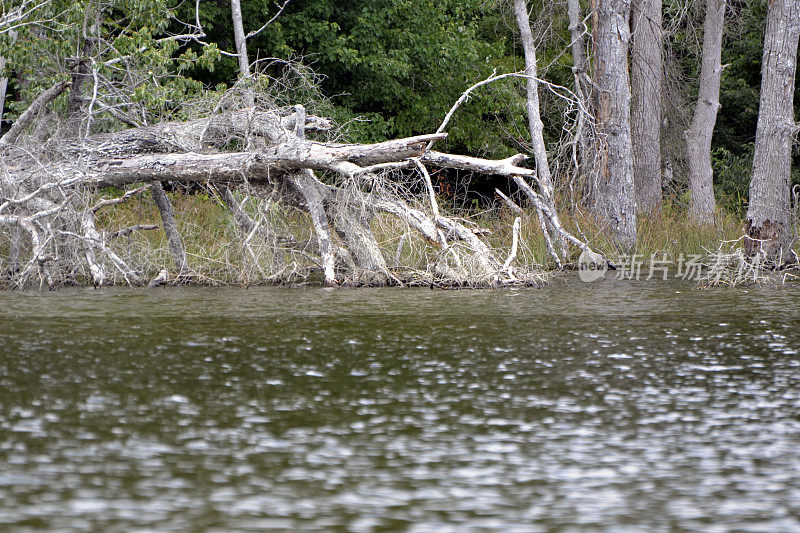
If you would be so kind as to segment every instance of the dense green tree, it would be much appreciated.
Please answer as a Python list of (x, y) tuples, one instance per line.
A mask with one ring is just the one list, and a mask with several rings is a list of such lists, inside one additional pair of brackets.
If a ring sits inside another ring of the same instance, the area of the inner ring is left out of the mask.
[[(269, 58), (294, 59), (312, 67), (320, 77), (320, 90), (333, 106), (328, 108), (354, 141), (367, 141), (434, 131), (461, 91), (493, 72), (513, 72), (525, 67), (509, 0), (356, 0), (344, 3), (333, 0), (292, 0), (274, 22), (247, 41), (254, 70), (280, 75), (281, 61), (271, 62)], [(95, 81), (104, 87), (93, 106), (92, 128), (120, 127), (119, 115), (139, 124), (186, 112), (184, 103), (212, 88), (231, 85), (237, 78), (236, 57), (218, 51), (235, 52), (229, 1), (221, 0), (199, 2), (199, 28), (194, 27), (196, 3), (173, 0), (90, 0), (72, 1), (52, 0), (38, 9), (34, 22), (0, 34), (0, 56), (8, 59), (4, 72), (10, 79), (5, 118), (13, 120), (42, 89), (69, 76), (79, 58), (88, 61), (81, 98), (89, 106)], [(761, 58), (766, 11), (762, 0), (731, 0), (722, 50), (723, 71), (719, 115), (712, 143), (716, 195), (723, 206), (742, 209), (746, 204), (761, 79)], [(495, 157), (530, 150), (525, 119), (523, 82), (508, 80), (477, 90), (449, 124), (448, 150)], [(700, 52), (700, 29), (705, 2), (689, 0), (682, 3), (665, 3), (664, 14), (667, 70), (681, 95), (664, 100), (674, 109), (667, 113), (673, 130), (680, 133), (688, 127), (689, 103), (695, 101)], [(531, 19), (542, 78), (567, 87), (574, 86), (566, 5), (533, 0)], [(541, 109), (546, 148), (555, 156), (574, 113), (565, 113), (565, 102), (543, 89)], [(253, 32), (277, 13), (273, 0), (250, 0), (242, 4), (245, 32)], [(666, 136), (663, 145), (671, 160), (683, 162), (682, 147)], [(563, 183), (568, 172), (554, 156), (554, 182)], [(687, 185), (679, 163), (675, 172), (678, 191)], [(795, 148), (794, 181), (800, 181), (800, 152)], [(10, 13), (20, 1), (2, 0), (3, 13)], [(70, 96), (61, 96), (55, 109), (66, 110)]]
[[(467, 87), (490, 74), (494, 68), (521, 67), (521, 61), (509, 63), (507, 53), (512, 32), (500, 24), (497, 6), (482, 0), (360, 0), (344, 3), (331, 0), (293, 1), (277, 20), (248, 42), (249, 56), (254, 61), (270, 58), (299, 58), (323, 76), (322, 88), (338, 107), (344, 119), (360, 116), (370, 120), (351, 128), (356, 140), (370, 140), (434, 131), (452, 104)], [(450, 143), (475, 152), (487, 153), (502, 148), (503, 140), (484, 126), (487, 121), (503, 120), (508, 123), (522, 118), (522, 99), (487, 91), (477, 94), (461, 112), (450, 130)], [(209, 2), (201, 4), (201, 20), (209, 40), (232, 51), (232, 32), (227, 4)], [(242, 3), (245, 32), (256, 30), (259, 24), (275, 13), (274, 3), (265, 0)], [(210, 82), (228, 82), (235, 77), (235, 59), (225, 59), (209, 78)]]
[[(184, 75), (190, 67), (197, 65), (211, 68), (218, 57), (216, 45), (204, 46), (200, 53), (185, 47), (192, 30), (181, 24), (182, 34), (168, 33), (169, 25), (176, 25), (175, 12), (176, 3), (172, 0), (148, 0), (144, 1), (114, 0), (99, 2), (92, 0), (73, 1), (54, 0), (37, 9), (11, 36), (10, 32), (0, 33), (0, 55), (7, 58), (6, 70), (14, 97), (9, 103), (12, 118), (26, 107), (43, 89), (69, 77), (79, 63), (84, 65), (79, 93), (76, 97), (74, 84), (71, 99), (92, 107), (94, 124), (102, 123), (108, 112), (129, 122), (144, 123), (160, 119), (181, 107), (181, 103), (204, 90), (203, 82)], [(64, 110), (67, 99), (63, 97), (55, 108)], [(5, 13), (12, 10), (12, 6), (4, 6)]]

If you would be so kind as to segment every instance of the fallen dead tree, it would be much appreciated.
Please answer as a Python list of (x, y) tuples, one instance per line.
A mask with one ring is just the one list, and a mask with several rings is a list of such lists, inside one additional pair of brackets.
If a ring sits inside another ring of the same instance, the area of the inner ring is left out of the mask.
[[(3, 160), (0, 177), (0, 257), (6, 285), (22, 286), (88, 282), (98, 286), (120, 282), (143, 286), (156, 270), (159, 282), (203, 279), (203, 273), (194, 272), (162, 182), (199, 184), (210, 189), (229, 212), (238, 230), (239, 246), (255, 274), (245, 282), (305, 279), (313, 272), (320, 272), (325, 283), (372, 285), (416, 283), (479, 286), (540, 283), (544, 278), (537, 264), (514, 264), (518, 252), (519, 220), (514, 221), (513, 242), (490, 245), (481, 230), (467, 220), (442, 213), (426, 168), (453, 168), (514, 178), (542, 216), (569, 242), (591, 252), (587, 244), (562, 229), (555, 213), (538, 199), (536, 171), (517, 166), (526, 156), (519, 155), (503, 160), (488, 160), (431, 151), (431, 144), (446, 137), (444, 132), (371, 144), (345, 144), (311, 140), (312, 132), (332, 127), (326, 119), (307, 115), (302, 105), (287, 109), (250, 108), (213, 113), (209, 117), (183, 122), (168, 122), (79, 138), (52, 138), (33, 147), (16, 128), (0, 140)], [(98, 213), (149, 191), (157, 204), (173, 265), (138, 264), (114, 243), (119, 237), (153, 230), (152, 224), (99, 230), (97, 220)], [(284, 220), (276, 225), (273, 210), (294, 209), (311, 232), (304, 236)], [(391, 226), (400, 236), (392, 262), (391, 249), (377, 236), (376, 226)], [(108, 186), (125, 192), (96, 202), (97, 191)], [(412, 188), (389, 176), (400, 172), (417, 177)], [(26, 120), (47, 105), (37, 100)], [(403, 246), (413, 241), (419, 244), (404, 252)], [(53, 89), (41, 98), (52, 100)]]

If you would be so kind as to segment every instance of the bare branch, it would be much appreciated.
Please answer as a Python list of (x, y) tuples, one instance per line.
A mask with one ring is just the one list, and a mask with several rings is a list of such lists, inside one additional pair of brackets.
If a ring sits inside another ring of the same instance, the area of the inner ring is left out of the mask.
[(257, 35), (265, 29), (271, 24), (280, 16), (291, 1), (292, 0), (285, 0), (282, 5), (275, 4), (278, 8), (277, 13), (264, 24), (258, 30), (252, 31), (245, 36), (245, 39), (248, 39)]
[(39, 95), (34, 101), (3, 136), (0, 140), (0, 145), (12, 145), (22, 133), (33, 121), (40, 112), (71, 85), (71, 81), (63, 81), (56, 84)]
[(140, 231), (153, 230), (159, 229), (159, 226), (154, 224), (145, 224), (143, 225), (136, 225), (124, 228), (111, 232), (107, 234), (106, 238), (110, 240), (120, 237), (126, 236), (134, 232)]

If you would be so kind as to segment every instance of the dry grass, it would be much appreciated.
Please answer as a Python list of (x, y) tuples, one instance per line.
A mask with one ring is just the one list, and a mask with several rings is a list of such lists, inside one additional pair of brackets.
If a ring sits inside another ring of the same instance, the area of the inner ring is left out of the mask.
[[(672, 256), (698, 254), (703, 254), (716, 249), (721, 242), (737, 240), (744, 232), (743, 222), (725, 211), (718, 214), (714, 225), (706, 226), (693, 223), (683, 212), (667, 207), (662, 214), (640, 219), (637, 225), (638, 240), (636, 249), (626, 253), (648, 257), (665, 253)], [(584, 238), (591, 247), (613, 259), (619, 255), (607, 227), (588, 213), (563, 209), (560, 214), (563, 227), (579, 238)], [(535, 212), (527, 208), (523, 216), (522, 235), (522, 253), (526, 260), (546, 266), (550, 265), (545, 242)], [(476, 215), (472, 218), (482, 227), (489, 229), (492, 233), (491, 242), (499, 246), (510, 241), (510, 229), (515, 216), (509, 209), (499, 206)], [(574, 261), (580, 251), (574, 248), (570, 251)]]
[[(216, 197), (201, 193), (188, 194), (178, 191), (169, 193), (194, 277), (198, 282), (226, 284), (283, 283), (318, 279), (319, 267), (314, 254), (285, 248), (273, 242), (255, 239), (245, 244), (228, 210)], [(743, 222), (730, 213), (720, 212), (713, 226), (694, 225), (681, 211), (667, 206), (660, 215), (642, 218), (638, 225), (638, 246), (633, 252), (644, 258), (664, 254), (671, 257), (712, 254), (724, 242), (737, 243), (744, 232)], [(391, 270), (406, 281), (426, 283), (431, 279), (431, 266), (446, 258), (446, 251), (422, 240), (418, 233), (393, 216), (377, 213), (370, 224)], [(139, 266), (146, 280), (171, 265), (165, 234), (160, 229), (136, 232), (115, 240), (112, 247), (130, 264)], [(456, 213), (473, 226), (502, 262), (506, 259), (511, 245), (514, 213), (499, 204), (486, 210)], [(533, 272), (550, 269), (554, 266), (547, 254), (545, 243), (534, 211), (527, 209), (522, 216), (522, 227), (515, 268)], [(296, 210), (251, 199), (245, 206), (254, 217), (259, 216), (283, 235), (290, 235), (298, 241), (313, 239), (313, 233), (307, 216)], [(139, 224), (160, 224), (159, 214), (147, 192), (121, 205), (101, 211), (97, 226), (108, 231)], [(606, 228), (585, 212), (562, 210), (562, 222), (565, 228), (614, 260), (620, 257)], [(580, 251), (571, 249), (573, 262)], [(735, 243), (729, 253), (738, 253)]]

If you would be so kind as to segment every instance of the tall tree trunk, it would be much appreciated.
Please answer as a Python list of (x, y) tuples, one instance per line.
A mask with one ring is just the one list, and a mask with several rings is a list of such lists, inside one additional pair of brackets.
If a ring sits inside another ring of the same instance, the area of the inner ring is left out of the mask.
[[(525, 57), (526, 68), (525, 73), (528, 77), (526, 81), (527, 96), (526, 101), (526, 108), (532, 141), (532, 147), (535, 159), (538, 178), (541, 185), (541, 195), (547, 206), (555, 213), (554, 190), (543, 134), (543, 124), (541, 118), (538, 91), (536, 51), (530, 24), (526, 0), (514, 0), (514, 7), (515, 15), (518, 24)], [(556, 239), (563, 257), (566, 253), (566, 245), (562, 237), (552, 229), (550, 224), (546, 222), (547, 230), (551, 237)]]
[(573, 158), (575, 159), (576, 171), (581, 178), (581, 182), (591, 175), (594, 153), (589, 135), (590, 131), (587, 123), (590, 118), (586, 113), (594, 113), (591, 96), (593, 92), (588, 73), (588, 63), (586, 52), (585, 26), (581, 13), (580, 0), (567, 0), (571, 46), (573, 61), (574, 91), (577, 98), (584, 109), (579, 111), (576, 127), (575, 140), (577, 152), (573, 152)]
[[(245, 81), (250, 75), (250, 65), (246, 43), (246, 38), (243, 27), (241, 7), (240, 0), (231, 0), (231, 8), (234, 36), (238, 59), (240, 79)], [(254, 95), (251, 88), (245, 89), (245, 99), (248, 107), (254, 106)]]
[(662, 199), (661, 182), (661, 144), (660, 135), (662, 119), (661, 90), (663, 73), (662, 62), (662, 0), (639, 0), (634, 6), (632, 17), (632, 35), (631, 88), (632, 92), (631, 113), (631, 125), (637, 210), (639, 214), (660, 212)]
[(704, 26), (704, 34), (699, 91), (693, 119), (690, 127), (685, 134), (687, 157), (689, 186), (691, 195), (690, 206), (690, 215), (693, 220), (703, 223), (712, 223), (715, 206), (713, 188), (713, 174), (710, 153), (713, 133), (720, 105), (719, 100), (720, 83), (722, 70), (721, 63), (721, 52), (726, 0), (707, 0), (707, 8)]
[[(7, 62), (6, 57), (0, 56), (0, 76), (0, 131), (2, 128), (2, 123), (4, 115), (4, 109), (6, 97), (8, 81), (7, 77), (2, 75), (2, 73), (5, 69)], [(14, 37), (12, 32), (12, 41)]]
[(67, 118), (63, 137), (70, 138), (76, 138), (80, 137), (81, 126), (85, 118), (84, 93), (85, 80), (90, 76), (90, 57), (94, 47), (93, 41), (89, 36), (90, 27), (89, 22), (93, 16), (99, 16), (99, 10), (95, 15), (93, 3), (90, 1), (84, 9), (84, 14), (82, 26), (82, 44), (77, 57), (72, 59), (70, 92), (67, 107)]
[(631, 6), (629, 0), (597, 0), (598, 12), (595, 36), (597, 71), (596, 79), (598, 87), (598, 116), (602, 142), (600, 158), (600, 172), (595, 210), (608, 221), (611, 234), (618, 247), (623, 250), (632, 249), (636, 243), (636, 211), (630, 119), (631, 98), (628, 63), (628, 46), (630, 38), (629, 18)]
[(794, 134), (798, 131), (794, 119), (793, 101), (797, 61), (798, 39), (800, 35), (800, 0), (770, 0), (768, 7), (762, 66), (762, 79), (752, 178), (750, 186), (750, 202), (747, 214), (747, 234), (752, 239), (747, 241), (747, 251), (752, 254), (762, 249), (771, 260), (778, 260), (788, 252), (793, 237), (790, 201), (791, 148)]
[[(4, 113), (4, 109), (7, 89), (8, 79), (7, 77), (2, 77), (0, 80), (0, 129), (2, 128), (2, 124)], [(5, 57), (0, 56), (0, 71), (5, 70), (6, 61)]]
[[(8, 80), (8, 76), (2, 76), (2, 73), (5, 69), (7, 62), (7, 58), (3, 56), (0, 56), (0, 80), (0, 131), (1, 129), (4, 113), (4, 109), (7, 91)], [(10, 40), (12, 44), (16, 39), (18, 33), (12, 29), (9, 33)]]

